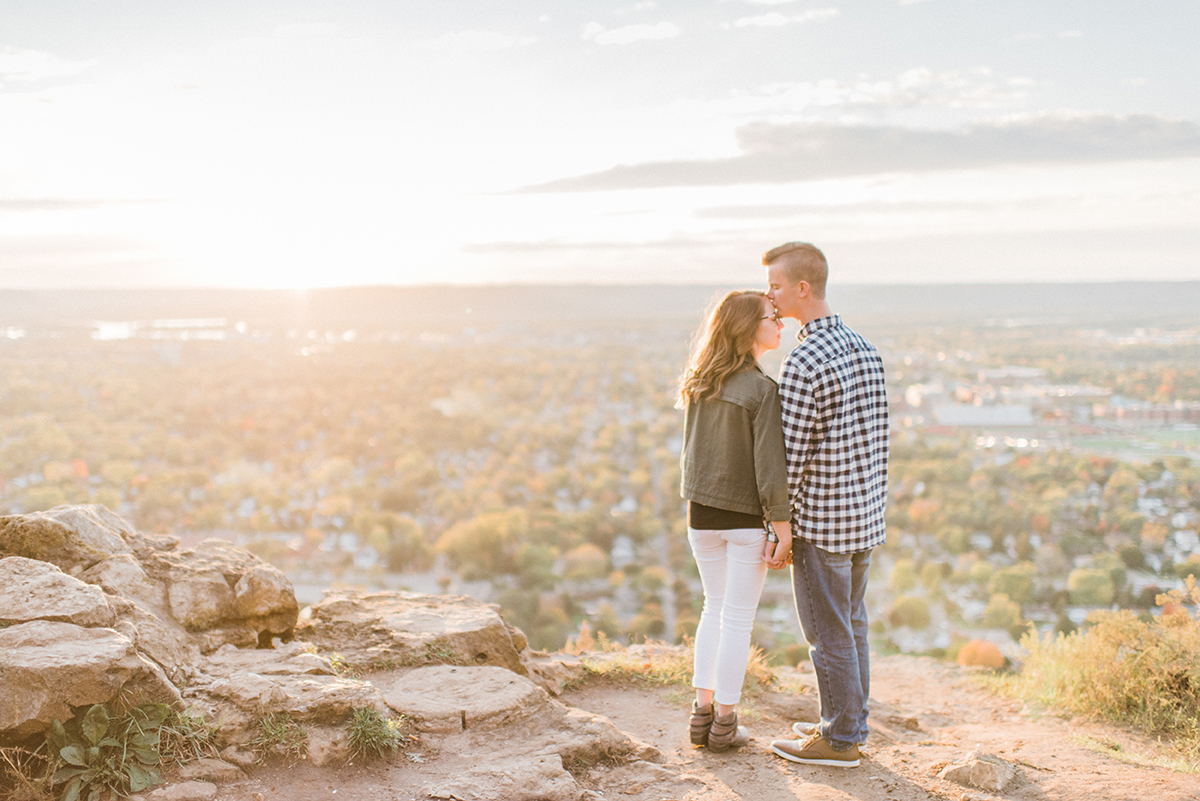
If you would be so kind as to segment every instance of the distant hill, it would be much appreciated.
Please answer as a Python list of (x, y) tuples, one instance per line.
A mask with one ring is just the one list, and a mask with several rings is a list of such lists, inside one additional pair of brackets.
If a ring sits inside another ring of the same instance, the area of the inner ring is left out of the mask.
[[(415, 323), (450, 326), (511, 322), (696, 320), (713, 299), (731, 288), (708, 285), (540, 285), (444, 286), (410, 287), (375, 286), (308, 290), (162, 289), (118, 290), (0, 290), (0, 326), (34, 327), (89, 324), (97, 320), (141, 320), (191, 318), (218, 318), (265, 327), (401, 328)], [(988, 324), (1061, 323), (1085, 326), (1130, 325), (1189, 327), (1200, 325), (1200, 281), (1075, 284), (834, 285), (829, 296), (834, 309), (862, 324), (864, 317), (878, 323)]]

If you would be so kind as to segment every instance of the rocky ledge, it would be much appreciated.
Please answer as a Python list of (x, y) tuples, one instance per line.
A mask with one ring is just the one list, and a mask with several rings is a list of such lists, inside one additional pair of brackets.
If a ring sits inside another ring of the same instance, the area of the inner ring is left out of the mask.
[[(553, 696), (583, 671), (576, 659), (530, 651), (524, 635), (504, 621), (495, 607), (467, 597), (388, 593), (335, 592), (301, 613), (287, 576), (248, 552), (216, 539), (182, 550), (176, 538), (142, 534), (101, 506), (64, 506), (40, 513), (0, 517), (0, 688), (0, 745), (36, 742), (53, 725), (91, 704), (164, 702), (213, 723), (224, 760), (202, 759), (184, 770), (185, 783), (204, 796), (213, 782), (241, 777), (257, 758), (252, 746), (265, 716), (283, 714), (306, 730), (307, 759), (317, 766), (349, 760), (347, 722), (356, 708), (408, 717), (429, 750), (465, 760), (456, 779), (426, 790), (434, 798), (578, 799), (588, 794), (564, 767), (616, 761), (643, 763), (660, 759), (655, 749), (618, 730), (607, 718), (560, 704)], [(182, 785), (155, 791), (162, 798), (190, 792)]]

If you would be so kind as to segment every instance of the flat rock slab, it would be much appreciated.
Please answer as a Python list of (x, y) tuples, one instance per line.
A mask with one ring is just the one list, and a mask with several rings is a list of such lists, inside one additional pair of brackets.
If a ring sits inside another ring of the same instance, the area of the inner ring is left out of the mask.
[(500, 667), (462, 667), (441, 665), (415, 669), (399, 675), (384, 688), (384, 699), (394, 711), (411, 717), (421, 731), (436, 733), (450, 733), (468, 729), (494, 729), (529, 716), (543, 709), (549, 701), (548, 694), (527, 678)]
[(584, 791), (563, 767), (561, 758), (556, 755), (499, 758), (466, 771), (449, 780), (428, 784), (423, 790), (430, 798), (445, 801), (460, 801), (465, 798), (474, 801), (579, 801)]
[(190, 704), (219, 728), (217, 738), (221, 745), (244, 745), (249, 742), (263, 717), (269, 714), (287, 713), (293, 720), (307, 726), (342, 726), (350, 718), (353, 709), (367, 707), (383, 712), (387, 707), (379, 690), (371, 684), (360, 680), (324, 675), (264, 675), (251, 672), (236, 672), (205, 684), (188, 688), (187, 697)]

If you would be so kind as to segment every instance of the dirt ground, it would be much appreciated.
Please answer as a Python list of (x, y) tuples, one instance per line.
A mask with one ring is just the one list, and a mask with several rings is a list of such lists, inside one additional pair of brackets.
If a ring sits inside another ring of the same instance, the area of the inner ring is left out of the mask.
[[(1168, 801), (1200, 798), (1200, 777), (1135, 763), (1152, 761), (1162, 751), (1153, 740), (1110, 726), (1040, 714), (987, 692), (958, 668), (927, 659), (897, 656), (876, 660), (873, 667), (871, 736), (858, 769), (801, 766), (773, 756), (769, 741), (790, 736), (790, 721), (811, 717), (815, 706), (812, 674), (788, 672), (783, 679), (788, 691), (769, 693), (743, 705), (741, 716), (754, 738), (745, 749), (717, 755), (691, 747), (687, 740), (688, 694), (681, 689), (608, 682), (591, 683), (560, 698), (564, 703), (607, 716), (621, 729), (661, 750), (663, 763), (596, 766), (576, 778), (597, 797), (638, 801), (722, 801), (742, 798), (757, 801), (859, 799), (863, 801), (964, 800), (1003, 798), (1019, 801), (1073, 800)], [(431, 748), (419, 762), (402, 757), (376, 766), (266, 768), (255, 772), (249, 780), (220, 788), (218, 801), (337, 801), (404, 801), (430, 798), (422, 789), (461, 769), (461, 759), (441, 759)], [(999, 797), (937, 778), (938, 770), (974, 748), (1010, 761), (1018, 774)]]

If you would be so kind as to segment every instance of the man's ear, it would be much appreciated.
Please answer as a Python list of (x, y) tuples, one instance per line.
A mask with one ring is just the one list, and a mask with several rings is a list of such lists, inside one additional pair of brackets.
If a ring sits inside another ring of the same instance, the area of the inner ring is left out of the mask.
[(796, 285), (798, 293), (801, 298), (809, 298), (811, 295), (811, 286), (808, 281), (801, 280)]

